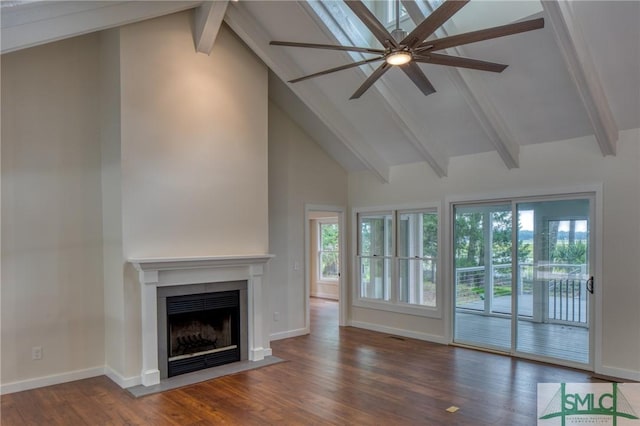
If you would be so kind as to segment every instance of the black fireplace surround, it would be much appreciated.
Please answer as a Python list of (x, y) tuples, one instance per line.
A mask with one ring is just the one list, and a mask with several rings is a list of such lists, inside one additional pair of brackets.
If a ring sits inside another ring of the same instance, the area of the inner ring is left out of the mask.
[(246, 288), (246, 281), (239, 282), (213, 283), (163, 288), (158, 292), (158, 350), (161, 379), (247, 359)]
[(166, 299), (167, 309), (167, 338), (168, 360), (168, 377), (241, 360), (240, 359), (239, 322), (239, 290), (171, 297)]

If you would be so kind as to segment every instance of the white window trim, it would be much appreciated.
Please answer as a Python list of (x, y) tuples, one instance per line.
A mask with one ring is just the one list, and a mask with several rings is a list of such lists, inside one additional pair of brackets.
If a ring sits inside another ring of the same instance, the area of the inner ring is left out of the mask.
[[(351, 229), (353, 245), (351, 251), (353, 277), (352, 294), (352, 306), (424, 317), (442, 319), (443, 315), (444, 291), (441, 271), (444, 254), (442, 250), (442, 234), (443, 224), (441, 202), (432, 203), (392, 205), (369, 207), (361, 207), (352, 209), (352, 224)], [(424, 211), (430, 210), (435, 212), (438, 218), (438, 251), (436, 283), (436, 306), (434, 307), (403, 303), (398, 300), (398, 271), (396, 251), (397, 213), (406, 213), (414, 211)], [(385, 214), (392, 212), (393, 237), (391, 262), (392, 274), (390, 290), (390, 301), (369, 299), (360, 297), (359, 251), (360, 247), (359, 225), (358, 218), (359, 214), (372, 214), (376, 213)]]

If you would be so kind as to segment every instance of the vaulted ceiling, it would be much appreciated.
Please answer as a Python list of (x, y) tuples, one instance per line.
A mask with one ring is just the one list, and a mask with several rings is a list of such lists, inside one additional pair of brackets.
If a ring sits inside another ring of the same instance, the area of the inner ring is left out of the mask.
[[(437, 91), (425, 97), (400, 69), (391, 69), (357, 100), (348, 99), (374, 69), (370, 64), (291, 84), (287, 80), (355, 61), (349, 53), (268, 45), (273, 40), (331, 44), (342, 44), (321, 15), (322, 9), (331, 10), (333, 2), (275, 1), (242, 1), (234, 2), (169, 1), (135, 2), (94, 1), (80, 2), (3, 1), (2, 5), (2, 53), (195, 7), (194, 39), (197, 51), (209, 53), (222, 20), (270, 67), (269, 87), (271, 99), (286, 111), (348, 171), (369, 170), (387, 182), (391, 166), (422, 161), (438, 176), (446, 176), (450, 157), (491, 151), (501, 158), (505, 168), (518, 167), (520, 146), (592, 135), (602, 155), (615, 155), (618, 131), (640, 127), (640, 1), (472, 1), (435, 33), (434, 38), (540, 17), (546, 21), (543, 29), (448, 49), (445, 53), (510, 65), (502, 74), (425, 64), (419, 64)], [(427, 1), (401, 1), (414, 24), (433, 11)]]

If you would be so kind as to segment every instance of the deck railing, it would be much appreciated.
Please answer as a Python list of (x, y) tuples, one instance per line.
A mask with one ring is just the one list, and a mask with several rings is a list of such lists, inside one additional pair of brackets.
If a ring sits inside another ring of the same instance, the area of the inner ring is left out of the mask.
[(580, 279), (566, 278), (568, 279), (553, 279), (548, 281), (549, 300), (550, 300), (547, 318), (552, 322), (560, 322), (582, 324), (587, 324), (588, 310), (586, 280)]
[[(518, 282), (517, 289), (519, 295), (530, 296), (532, 305), (529, 310), (533, 311), (534, 282), (539, 284), (536, 288), (538, 292), (543, 292), (535, 296), (549, 299), (547, 307), (543, 312), (533, 316), (542, 317), (543, 322), (555, 322), (579, 325), (587, 325), (588, 309), (586, 283), (586, 264), (539, 264), (535, 267), (529, 263), (519, 264)], [(485, 310), (487, 305), (482, 302), (487, 298), (485, 282), (490, 279), (490, 288), (494, 298), (511, 297), (511, 277), (512, 267), (510, 263), (501, 265), (492, 265), (488, 272), (484, 266), (461, 268), (457, 268), (455, 273), (456, 295), (456, 306), (473, 310)], [(524, 309), (519, 309), (520, 315), (527, 316)], [(509, 300), (505, 304), (511, 312)]]

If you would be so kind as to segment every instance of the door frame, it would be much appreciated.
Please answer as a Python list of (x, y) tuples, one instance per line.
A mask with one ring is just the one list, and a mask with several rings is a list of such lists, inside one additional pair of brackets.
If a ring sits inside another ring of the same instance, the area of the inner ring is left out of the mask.
[[(574, 198), (582, 196), (592, 198), (593, 202), (590, 208), (592, 217), (590, 241), (592, 252), (591, 264), (594, 269), (590, 272), (595, 281), (591, 315), (590, 332), (590, 362), (587, 367), (597, 373), (601, 373), (605, 369), (602, 364), (602, 269), (603, 189), (603, 183), (594, 183), (567, 187), (530, 189), (518, 191), (446, 196), (445, 201), (444, 230), (447, 252), (443, 254), (444, 261), (445, 283), (449, 288), (444, 292), (448, 299), (445, 305), (445, 327), (447, 341), (453, 345), (455, 320), (455, 266), (453, 250), (453, 238), (455, 221), (453, 217), (455, 205), (471, 203), (483, 204), (488, 203), (513, 203), (563, 197)], [(585, 368), (585, 364), (579, 364), (553, 359), (545, 359), (514, 352), (512, 347), (512, 354), (522, 358), (552, 362), (558, 365), (565, 365), (570, 367)], [(512, 339), (515, 337), (512, 329)]]
[(339, 257), (340, 267), (338, 284), (339, 288), (339, 315), (338, 322), (339, 326), (343, 326), (347, 325), (347, 297), (346, 260), (346, 236), (345, 207), (337, 205), (329, 205), (311, 204), (305, 203), (304, 208), (304, 265), (305, 289), (304, 293), (305, 297), (304, 303), (305, 317), (305, 330), (307, 334), (310, 333), (310, 306), (311, 282), (310, 277), (311, 269), (310, 253), (311, 233), (310, 224), (312, 212), (329, 212), (334, 213), (338, 216), (339, 238)]

